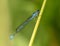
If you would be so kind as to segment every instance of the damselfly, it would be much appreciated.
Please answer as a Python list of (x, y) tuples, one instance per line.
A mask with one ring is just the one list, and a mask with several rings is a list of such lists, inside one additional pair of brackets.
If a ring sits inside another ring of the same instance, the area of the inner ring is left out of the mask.
[(38, 16), (39, 12), (39, 10), (35, 11), (32, 15), (33, 16), (31, 16), (23, 23), (21, 25), (17, 27), (16, 32), (11, 35), (10, 34), (10, 39), (13, 39), (16, 33), (17, 33), (23, 29), (26, 25), (27, 24), (33, 19)]

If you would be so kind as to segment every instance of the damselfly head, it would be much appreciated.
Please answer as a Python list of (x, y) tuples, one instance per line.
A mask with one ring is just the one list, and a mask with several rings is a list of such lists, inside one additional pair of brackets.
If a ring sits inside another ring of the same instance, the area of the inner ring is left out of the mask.
[(39, 15), (39, 12), (41, 11), (38, 10), (36, 11), (32, 14), (32, 18), (34, 18)]
[(39, 10), (34, 11), (39, 13), (41, 11)]

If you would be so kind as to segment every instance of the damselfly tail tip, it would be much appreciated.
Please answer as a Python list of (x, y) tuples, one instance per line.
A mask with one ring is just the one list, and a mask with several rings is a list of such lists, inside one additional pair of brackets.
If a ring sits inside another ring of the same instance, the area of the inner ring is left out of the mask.
[(11, 40), (15, 37), (14, 36), (12, 33), (10, 36), (10, 40)]

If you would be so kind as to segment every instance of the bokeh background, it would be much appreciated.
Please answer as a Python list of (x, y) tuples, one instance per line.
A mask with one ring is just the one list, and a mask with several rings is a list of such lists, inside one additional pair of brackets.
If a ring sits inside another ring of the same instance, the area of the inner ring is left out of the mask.
[[(28, 46), (32, 33), (37, 19), (37, 17), (35, 18), (30, 22), (29, 21), (29, 25), (28, 23), (25, 28), (24, 28), (18, 33), (16, 35), (13, 40), (10, 40), (9, 38), (10, 34), (11, 34), (16, 31), (16, 28), (25, 21), (28, 17), (32, 15), (33, 12), (39, 9), (39, 11), (42, 5), (43, 0), (0, 0), (0, 46)], [(47, 2), (42, 16), (41, 21), (39, 25), (37, 33), (34, 41), (33, 46), (60, 46), (60, 0), (47, 0)]]

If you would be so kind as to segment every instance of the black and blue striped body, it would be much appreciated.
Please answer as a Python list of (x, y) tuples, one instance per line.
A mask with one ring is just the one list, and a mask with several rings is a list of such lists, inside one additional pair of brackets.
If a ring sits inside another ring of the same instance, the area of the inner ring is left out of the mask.
[(14, 33), (10, 35), (10, 39), (12, 40), (14, 38), (15, 34), (22, 30), (31, 20), (38, 16), (39, 12), (39, 10), (35, 11), (32, 15), (33, 16), (31, 16), (23, 23), (19, 26), (17, 28), (15, 33), (14, 31)]
[(39, 10), (38, 10), (31, 15), (33, 16), (31, 16), (23, 23), (16, 29), (16, 32), (18, 32), (23, 28), (24, 28), (26, 24), (27, 24), (33, 19), (38, 16), (39, 12)]

